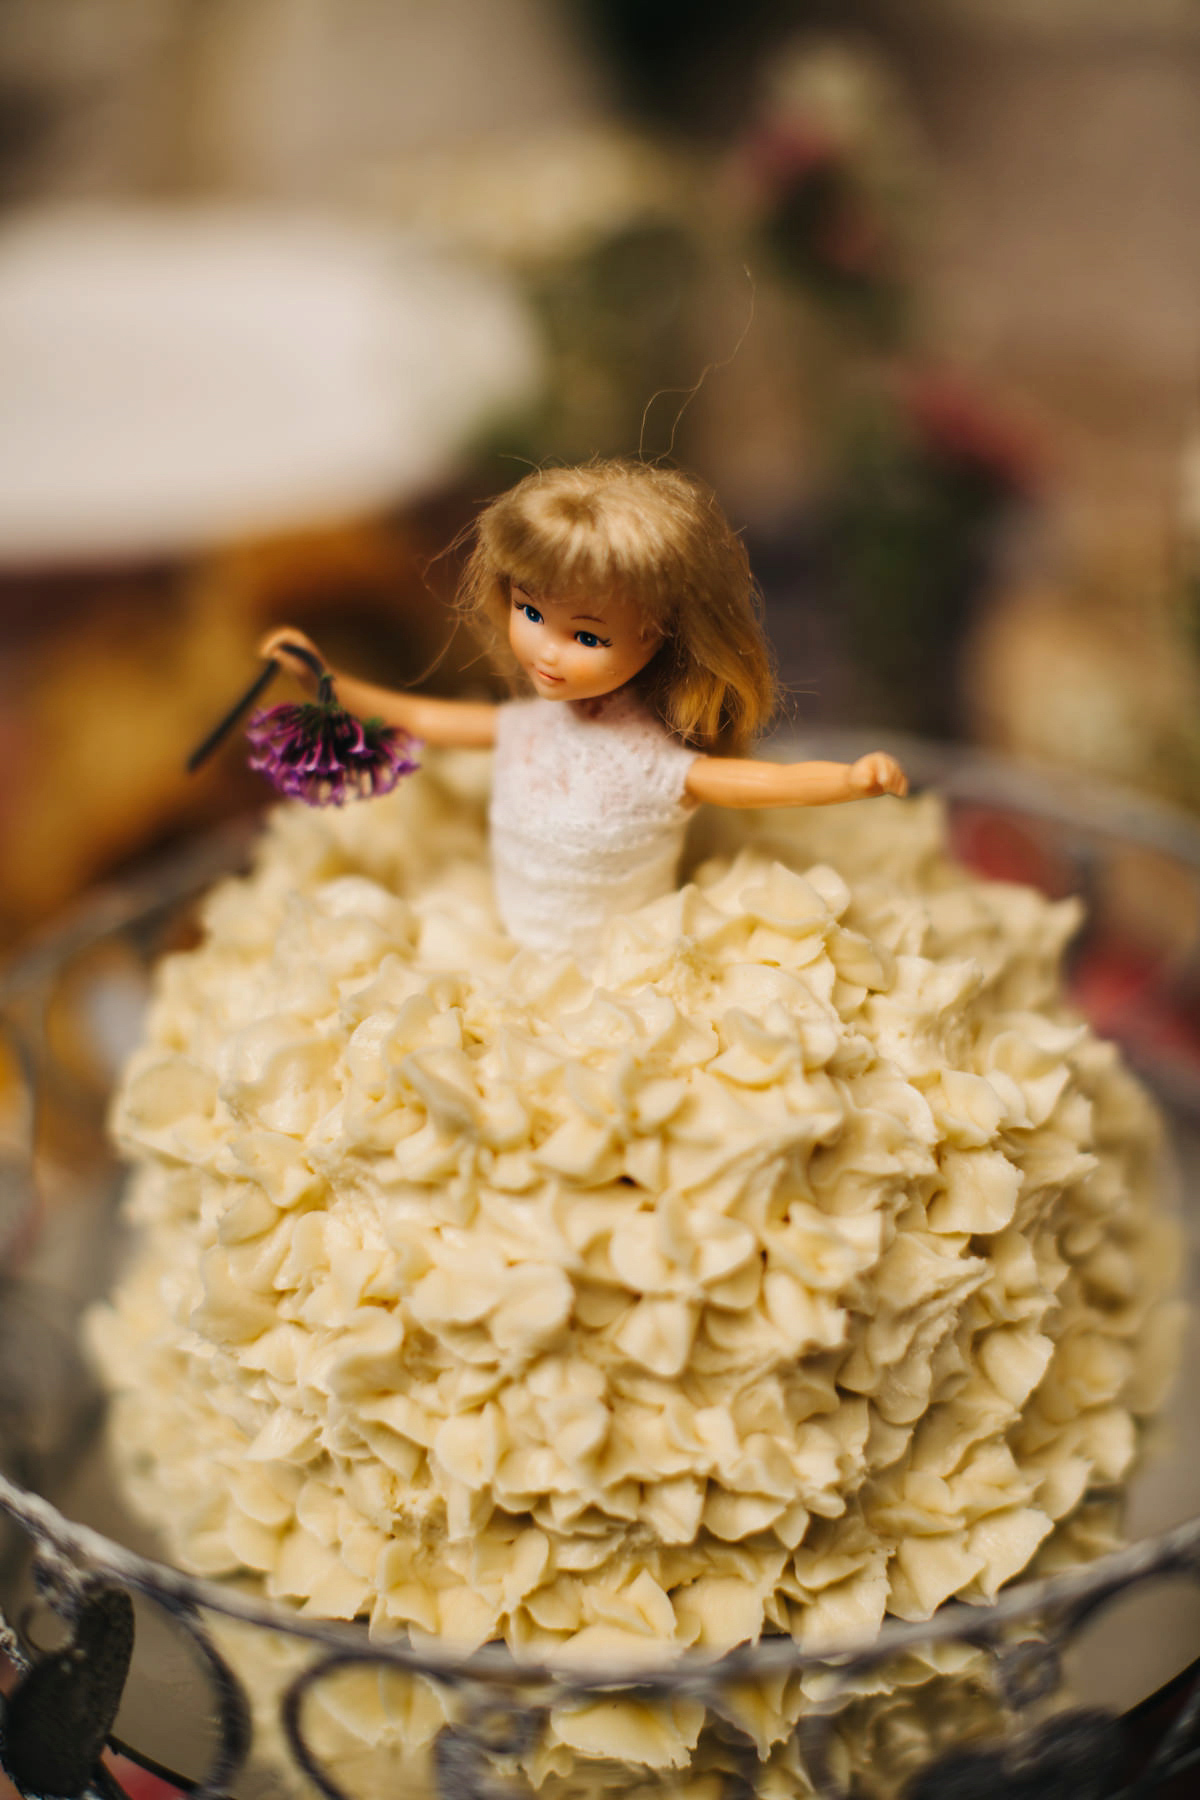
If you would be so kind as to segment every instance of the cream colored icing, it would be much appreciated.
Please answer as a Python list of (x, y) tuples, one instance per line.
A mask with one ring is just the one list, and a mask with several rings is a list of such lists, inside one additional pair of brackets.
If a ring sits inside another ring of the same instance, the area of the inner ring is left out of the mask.
[[(144, 1044), (128, 1067), (113, 1117), (134, 1169), (127, 1203), (139, 1246), (111, 1302), (89, 1325), (113, 1394), (112, 1438), (129, 1493), (190, 1571), (245, 1576), (305, 1611), (474, 1645), (497, 1637), (531, 1653), (610, 1663), (686, 1645), (715, 1650), (779, 1629), (810, 1648), (871, 1633), (886, 1613), (922, 1619), (950, 1597), (987, 1602), (1091, 1492), (1121, 1481), (1168, 1364), (1172, 1313), (1160, 1304), (1173, 1237), (1154, 1206), (1157, 1118), (1139, 1086), (1061, 999), (1058, 964), (1078, 907), (968, 876), (944, 855), (938, 807), (927, 800), (708, 822), (719, 840), (688, 885), (607, 928), (593, 967), (515, 946), (498, 927), (485, 866), (482, 765), (457, 756), (371, 807), (274, 813), (253, 870), (208, 897), (201, 947), (164, 963)], [(655, 1767), (680, 1759), (701, 1727), (689, 1718), (632, 1732), (630, 1756)], [(586, 1758), (588, 1729), (566, 1718), (548, 1740)], [(783, 1690), (759, 1721), (764, 1746), (786, 1726)]]

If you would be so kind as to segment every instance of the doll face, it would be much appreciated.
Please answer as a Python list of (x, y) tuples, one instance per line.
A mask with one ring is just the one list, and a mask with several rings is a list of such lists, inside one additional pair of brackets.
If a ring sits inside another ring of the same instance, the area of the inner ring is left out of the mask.
[(618, 594), (599, 598), (591, 594), (558, 596), (536, 595), (512, 583), (509, 628), (509, 645), (540, 698), (582, 700), (604, 696), (623, 686), (647, 665), (662, 639), (656, 634), (646, 635), (636, 607)]

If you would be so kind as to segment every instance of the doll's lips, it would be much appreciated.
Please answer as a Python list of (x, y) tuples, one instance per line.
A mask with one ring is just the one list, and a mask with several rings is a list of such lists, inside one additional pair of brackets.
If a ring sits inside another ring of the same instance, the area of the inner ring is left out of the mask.
[(548, 682), (557, 683), (561, 683), (565, 678), (551, 674), (551, 673), (535, 667), (534, 673), (541, 679)]

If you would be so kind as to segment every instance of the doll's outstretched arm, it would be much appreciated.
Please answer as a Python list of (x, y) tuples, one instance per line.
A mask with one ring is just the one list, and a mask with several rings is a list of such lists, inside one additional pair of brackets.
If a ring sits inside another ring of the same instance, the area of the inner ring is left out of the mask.
[(684, 791), (696, 801), (734, 808), (826, 805), (882, 794), (905, 795), (908, 787), (907, 777), (898, 762), (885, 752), (872, 752), (849, 764), (817, 761), (789, 764), (698, 755), (689, 768)]
[[(493, 703), (448, 700), (384, 688), (347, 675), (325, 665), (334, 679), (339, 702), (359, 718), (378, 718), (388, 725), (398, 727), (426, 744), (465, 748), (488, 747), (494, 743), (497, 707)], [(286, 626), (269, 632), (258, 644), (260, 656), (275, 659), (309, 689), (316, 685), (312, 670), (299, 658), (288, 654), (287, 645), (297, 645), (325, 664), (325, 659), (304, 632)]]

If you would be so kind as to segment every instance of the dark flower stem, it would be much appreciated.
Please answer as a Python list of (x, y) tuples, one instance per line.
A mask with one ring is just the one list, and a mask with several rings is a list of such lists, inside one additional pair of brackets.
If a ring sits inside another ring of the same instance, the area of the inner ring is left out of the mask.
[[(269, 658), (255, 680), (190, 754), (185, 765), (188, 773), (195, 773), (210, 757), (231, 733), (241, 719), (264, 693), (282, 666), (276, 658)], [(329, 684), (329, 678), (320, 660), (299, 645), (287, 644), (280, 647), (304, 662), (323, 683)]]

